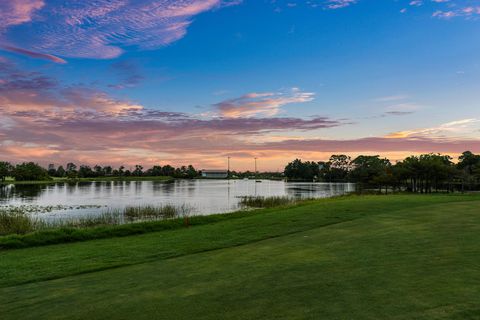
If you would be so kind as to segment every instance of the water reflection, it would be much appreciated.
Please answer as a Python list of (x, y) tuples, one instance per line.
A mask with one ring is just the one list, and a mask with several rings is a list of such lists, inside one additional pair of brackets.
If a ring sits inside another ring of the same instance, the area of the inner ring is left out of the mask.
[[(193, 208), (195, 214), (205, 214), (234, 211), (238, 209), (239, 199), (245, 196), (289, 196), (297, 198), (318, 198), (339, 195), (354, 191), (354, 184), (312, 183), (288, 183), (281, 181), (223, 180), (178, 180), (173, 183), (167, 183), (147, 181), (135, 182), (87, 182), (70, 184), (66, 183), (61, 183), (50, 185), (14, 185), (0, 186), (0, 205), (23, 205), (50, 206), (65, 205), (69, 206), (92, 205), (121, 209), (126, 206), (155, 205), (162, 205), (169, 204), (180, 206), (185, 204)], [(50, 213), (58, 215), (79, 214), (90, 214), (98, 212), (104, 209), (89, 208), (80, 210), (66, 210)]]

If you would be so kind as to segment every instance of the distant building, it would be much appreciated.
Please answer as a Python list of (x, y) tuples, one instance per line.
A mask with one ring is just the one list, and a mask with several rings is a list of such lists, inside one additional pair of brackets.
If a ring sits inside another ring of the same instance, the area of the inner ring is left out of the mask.
[(202, 177), (212, 179), (224, 179), (228, 178), (228, 170), (202, 170)]
[(52, 171), (55, 170), (55, 165), (53, 164), (49, 164), (48, 167), (48, 171)]

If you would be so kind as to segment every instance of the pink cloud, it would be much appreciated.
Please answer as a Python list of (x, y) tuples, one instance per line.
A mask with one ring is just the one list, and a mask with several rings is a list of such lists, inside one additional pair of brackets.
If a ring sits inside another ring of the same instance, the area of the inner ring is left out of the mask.
[(258, 116), (276, 116), (280, 111), (282, 106), (289, 104), (309, 102), (313, 100), (314, 94), (309, 92), (303, 92), (296, 88), (290, 90), (290, 92), (284, 93), (250, 93), (235, 99), (231, 99), (215, 104), (221, 116), (229, 118), (249, 117)]
[[(467, 149), (480, 153), (480, 140), (474, 138), (456, 137), (466, 131), (475, 130), (479, 122), (474, 119), (465, 119), (444, 124), (437, 127), (406, 131), (383, 137), (343, 139), (321, 139), (322, 131), (349, 124), (326, 117), (318, 117), (307, 119), (291, 117), (267, 117), (245, 115), (233, 117), (209, 117), (177, 112), (168, 112), (150, 109), (132, 101), (117, 99), (93, 88), (79, 87), (62, 87), (55, 80), (35, 72), (23, 72), (3, 58), (0, 62), (0, 103), (0, 153), (3, 159), (16, 162), (30, 160), (46, 163), (63, 163), (71, 161), (95, 164), (131, 165), (141, 163), (146, 165), (169, 162), (176, 165), (192, 163), (200, 167), (214, 167), (222, 165), (223, 157), (233, 154), (238, 169), (249, 168), (252, 156), (262, 157), (263, 169), (276, 169), (295, 157), (319, 160), (327, 158), (329, 153), (373, 153), (388, 156), (406, 155), (410, 153), (431, 152), (459, 153)], [(279, 106), (277, 98), (297, 102), (311, 97), (301, 95), (301, 91), (295, 90), (287, 95), (268, 93), (246, 95), (240, 99), (260, 101), (275, 99), (274, 106)], [(296, 138), (292, 139), (292, 132), (296, 133)]]
[(29, 22), (32, 20), (32, 16), (34, 12), (44, 7), (45, 4), (43, 0), (8, 0), (0, 2), (0, 33), (4, 29), (10, 26), (17, 25)]
[[(124, 49), (134, 47), (143, 50), (150, 50), (165, 46), (180, 39), (185, 35), (193, 17), (204, 12), (227, 5), (239, 4), (239, 1), (205, 0), (141, 0), (129, 1), (125, 0), (111, 1), (107, 0), (87, 1), (65, 0), (61, 5), (45, 4), (41, 1), (29, 0), (24, 0), (19, 2), (25, 5), (2, 27), (6, 28), (28, 22), (29, 37), (15, 37), (15, 27), (4, 36), (3, 42), (18, 48), (28, 48), (28, 52), (38, 52), (38, 54), (71, 57), (108, 59), (117, 57), (123, 53)], [(32, 19), (32, 12), (41, 8), (36, 14), (39, 19)], [(7, 18), (5, 12), (2, 18)]]
[(11, 52), (16, 53), (34, 58), (43, 59), (51, 61), (57, 63), (64, 64), (68, 63), (65, 60), (50, 54), (44, 54), (27, 50), (10, 46), (0, 46), (0, 49)]
[[(260, 141), (263, 135), (274, 132), (295, 130), (300, 131), (318, 130), (343, 125), (341, 122), (324, 117), (307, 119), (282, 117), (264, 118), (239, 117), (235, 118), (215, 117), (214, 118), (176, 112), (167, 112), (149, 109), (130, 101), (114, 98), (101, 91), (84, 87), (62, 87), (56, 81), (41, 74), (33, 72), (22, 72), (6, 61), (0, 63), (0, 78), (7, 79), (0, 84), (0, 149), (9, 160), (22, 161), (29, 157), (35, 160), (47, 161), (47, 159), (82, 159), (86, 161), (111, 161), (117, 159), (127, 162), (133, 158), (154, 159), (158, 160), (162, 156), (170, 159), (184, 156), (198, 159), (199, 154), (207, 155), (206, 159), (237, 146), (241, 148), (248, 146), (253, 138)], [(266, 95), (251, 95), (250, 99)]]

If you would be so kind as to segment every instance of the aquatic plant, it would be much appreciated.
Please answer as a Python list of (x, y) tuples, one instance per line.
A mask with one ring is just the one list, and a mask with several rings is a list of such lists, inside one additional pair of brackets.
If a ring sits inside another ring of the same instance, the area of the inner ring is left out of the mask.
[(0, 211), (7, 211), (11, 212), (15, 211), (21, 213), (49, 213), (55, 211), (77, 210), (107, 207), (100, 205), (50, 205), (46, 206), (30, 204), (26, 205), (0, 205)]
[(242, 197), (240, 201), (240, 205), (245, 207), (260, 208), (268, 208), (286, 205), (293, 204), (297, 202), (298, 200), (292, 197), (284, 196), (260, 197), (262, 196), (245, 196), (247, 197)]
[(15, 234), (24, 234), (30, 232), (34, 230), (34, 224), (31, 217), (19, 212), (0, 211), (0, 235)]
[(177, 217), (179, 212), (178, 208), (172, 205), (167, 204), (162, 206), (137, 206), (135, 207), (131, 206), (124, 208), (124, 214), (125, 218), (131, 221), (140, 220), (154, 220), (160, 218), (172, 218)]
[[(103, 226), (110, 226), (126, 224), (136, 222), (141, 222), (163, 220), (171, 219), (181, 217), (188, 217), (191, 213), (193, 209), (186, 205), (176, 206), (168, 204), (160, 206), (132, 206), (121, 209), (108, 209), (98, 214), (93, 214), (81, 216), (71, 216), (45, 219), (37, 216), (31, 213), (48, 212), (52, 208), (59, 208), (54, 206), (49, 207), (48, 210), (40, 211), (34, 210), (26, 206), (13, 207), (13, 206), (0, 208), (0, 235), (19, 234), (24, 234), (35, 231), (60, 229), (61, 228), (89, 228)], [(81, 206), (81, 209), (89, 208), (89, 206)]]
[(93, 214), (85, 216), (69, 217), (65, 217), (43, 221), (43, 225), (38, 229), (72, 228), (87, 228), (101, 226), (114, 225), (118, 225), (123, 224), (124, 221), (122, 212), (117, 210), (109, 210), (98, 214)]

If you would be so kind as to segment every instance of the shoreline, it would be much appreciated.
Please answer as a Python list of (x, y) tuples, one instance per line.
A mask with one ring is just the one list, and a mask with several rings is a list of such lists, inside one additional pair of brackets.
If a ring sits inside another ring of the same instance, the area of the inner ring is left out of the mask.
[(191, 227), (210, 224), (225, 221), (277, 212), (282, 212), (290, 210), (297, 210), (311, 206), (320, 208), (326, 205), (337, 204), (352, 201), (368, 202), (374, 200), (383, 201), (391, 199), (417, 200), (424, 199), (435, 202), (450, 199), (449, 201), (476, 201), (480, 199), (477, 194), (442, 194), (420, 195), (413, 194), (371, 195), (362, 195), (350, 194), (330, 198), (308, 199), (291, 204), (262, 208), (253, 208), (224, 213), (220, 213), (209, 215), (199, 215), (179, 217), (171, 219), (128, 223), (119, 225), (103, 225), (91, 227), (64, 227), (42, 230), (24, 234), (13, 234), (0, 236), (0, 251), (67, 243), (81, 242), (100, 239), (124, 237), (169, 230), (187, 229)]
[(0, 181), (0, 185), (41, 185), (48, 184), (65, 183), (69, 183), (92, 182), (123, 182), (128, 181), (126, 182), (134, 181), (132, 182), (141, 181), (155, 181), (168, 183), (177, 180), (173, 177), (159, 176), (149, 176), (147, 177), (109, 177), (87, 178), (78, 178), (74, 179), (64, 178), (54, 178), (51, 180), (29, 181), (16, 181), (12, 180)]

